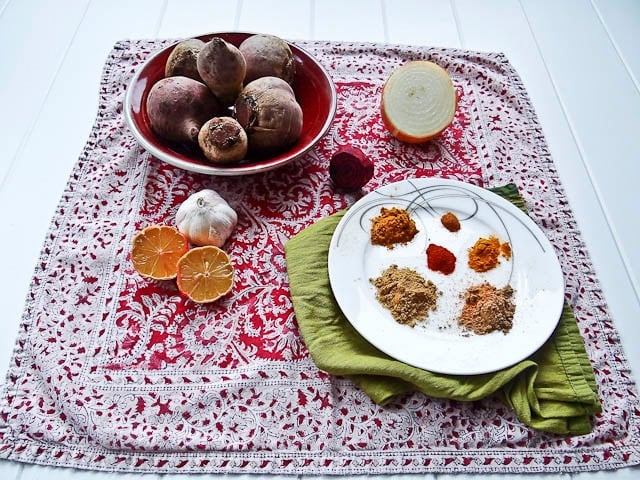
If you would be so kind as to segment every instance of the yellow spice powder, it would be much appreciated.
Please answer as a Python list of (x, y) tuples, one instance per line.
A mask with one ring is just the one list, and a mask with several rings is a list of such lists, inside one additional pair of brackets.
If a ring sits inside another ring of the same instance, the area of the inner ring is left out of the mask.
[(478, 273), (486, 272), (494, 268), (498, 265), (500, 255), (504, 256), (507, 260), (511, 258), (511, 247), (507, 242), (501, 243), (497, 237), (492, 235), (488, 238), (480, 237), (469, 250), (468, 254), (468, 266)]
[(414, 238), (418, 231), (414, 221), (410, 216), (407, 210), (395, 207), (389, 208), (382, 207), (379, 215), (372, 220), (371, 231), (371, 241), (373, 245), (381, 245), (391, 249), (397, 244), (407, 243)]

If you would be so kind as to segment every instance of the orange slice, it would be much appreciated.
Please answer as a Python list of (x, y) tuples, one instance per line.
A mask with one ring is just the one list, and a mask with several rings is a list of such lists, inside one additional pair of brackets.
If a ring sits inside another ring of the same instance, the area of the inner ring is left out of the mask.
[(153, 225), (145, 228), (136, 234), (132, 241), (131, 260), (136, 271), (143, 276), (159, 280), (174, 279), (177, 273), (177, 262), (188, 250), (188, 239), (176, 229), (170, 226), (158, 225)]
[(452, 123), (457, 106), (457, 94), (448, 72), (434, 62), (421, 61), (411, 61), (396, 69), (387, 80), (383, 89), (381, 105), (381, 114), (383, 122), (392, 135), (401, 141), (409, 143), (421, 143), (436, 137), (448, 126)]
[(177, 283), (178, 289), (196, 303), (206, 303), (215, 301), (230, 291), (234, 282), (234, 271), (229, 256), (222, 250), (215, 246), (205, 246), (192, 249), (182, 256), (178, 262)]

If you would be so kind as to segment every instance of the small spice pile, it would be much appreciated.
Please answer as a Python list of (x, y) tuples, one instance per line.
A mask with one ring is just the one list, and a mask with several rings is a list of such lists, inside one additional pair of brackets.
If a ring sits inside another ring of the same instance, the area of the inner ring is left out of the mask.
[(394, 319), (399, 323), (413, 327), (418, 322), (426, 319), (430, 311), (436, 309), (437, 298), (441, 293), (432, 281), (428, 281), (417, 272), (409, 268), (399, 268), (394, 264), (386, 269), (379, 278), (370, 280), (376, 288), (376, 297), (381, 304), (390, 311)]
[(441, 222), (444, 227), (451, 232), (456, 232), (460, 230), (461, 226), (459, 220), (456, 215), (451, 212), (446, 212), (441, 218)]
[(507, 333), (512, 327), (513, 318), (515, 311), (515, 306), (511, 299), (513, 292), (512, 287), (508, 285), (501, 289), (486, 283), (470, 287), (464, 294), (465, 303), (460, 316), (458, 320), (459, 324), (477, 334), (482, 335), (497, 330)]
[(504, 256), (507, 260), (511, 258), (511, 250), (510, 246), (507, 242), (501, 243), (497, 237), (492, 235), (488, 238), (479, 238), (469, 250), (468, 266), (477, 272), (486, 272), (494, 268), (498, 265), (500, 255)]
[(429, 269), (448, 275), (452, 273), (455, 269), (456, 259), (455, 255), (446, 248), (435, 244), (430, 244), (427, 249), (427, 265)]
[(406, 243), (413, 239), (418, 232), (414, 221), (406, 210), (394, 207), (388, 209), (382, 206), (380, 214), (372, 220), (371, 233), (371, 240), (372, 244), (385, 246), (392, 249), (396, 244)]

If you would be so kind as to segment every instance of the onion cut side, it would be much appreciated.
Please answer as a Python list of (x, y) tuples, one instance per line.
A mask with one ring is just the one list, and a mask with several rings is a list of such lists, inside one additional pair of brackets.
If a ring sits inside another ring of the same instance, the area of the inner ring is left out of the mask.
[(388, 79), (383, 89), (382, 95), (381, 112), (382, 119), (386, 127), (394, 137), (401, 141), (409, 143), (421, 143), (435, 138), (452, 123), (457, 106), (457, 96), (455, 88), (447, 71), (435, 63), (426, 61), (411, 61), (396, 69)]

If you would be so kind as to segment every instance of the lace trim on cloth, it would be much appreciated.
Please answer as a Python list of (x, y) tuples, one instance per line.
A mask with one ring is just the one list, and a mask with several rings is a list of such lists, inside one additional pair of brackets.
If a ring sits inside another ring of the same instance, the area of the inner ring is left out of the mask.
[[(138, 145), (123, 121), (122, 102), (129, 79), (151, 54), (171, 44), (167, 41), (124, 41), (116, 44), (106, 63), (101, 83), (98, 116), (53, 217), (31, 284), (18, 337), (0, 402), (0, 458), (32, 463), (107, 471), (344, 474), (434, 472), (564, 472), (618, 468), (639, 463), (637, 394), (596, 277), (524, 86), (504, 55), (449, 49), (329, 42), (296, 42), (318, 58), (334, 78), (339, 96), (337, 117), (327, 136), (302, 159), (274, 171), (240, 178), (211, 177), (184, 171), (154, 159)], [(319, 219), (343, 209), (367, 192), (390, 182), (423, 175), (453, 178), (487, 187), (516, 182), (532, 217), (555, 245), (565, 276), (567, 298), (575, 313), (599, 384), (603, 413), (594, 416), (592, 433), (567, 439), (526, 428), (497, 398), (468, 403), (430, 398), (418, 393), (403, 395), (381, 408), (348, 379), (331, 376), (315, 367), (299, 334), (289, 295), (283, 245), (288, 239)], [(147, 224), (172, 223), (179, 204), (202, 187), (216, 189), (239, 214), (239, 225), (226, 246), (238, 275), (233, 291), (214, 305), (195, 305), (180, 295), (173, 282), (152, 282), (133, 272), (128, 255), (132, 235)], [(454, 122), (438, 140), (419, 146), (404, 145), (392, 139), (380, 121), (378, 100), (383, 83), (396, 66), (413, 59), (431, 59), (449, 70), (461, 100)], [(360, 194), (335, 193), (328, 176), (328, 159), (340, 144), (354, 144), (376, 160), (376, 175)]]

